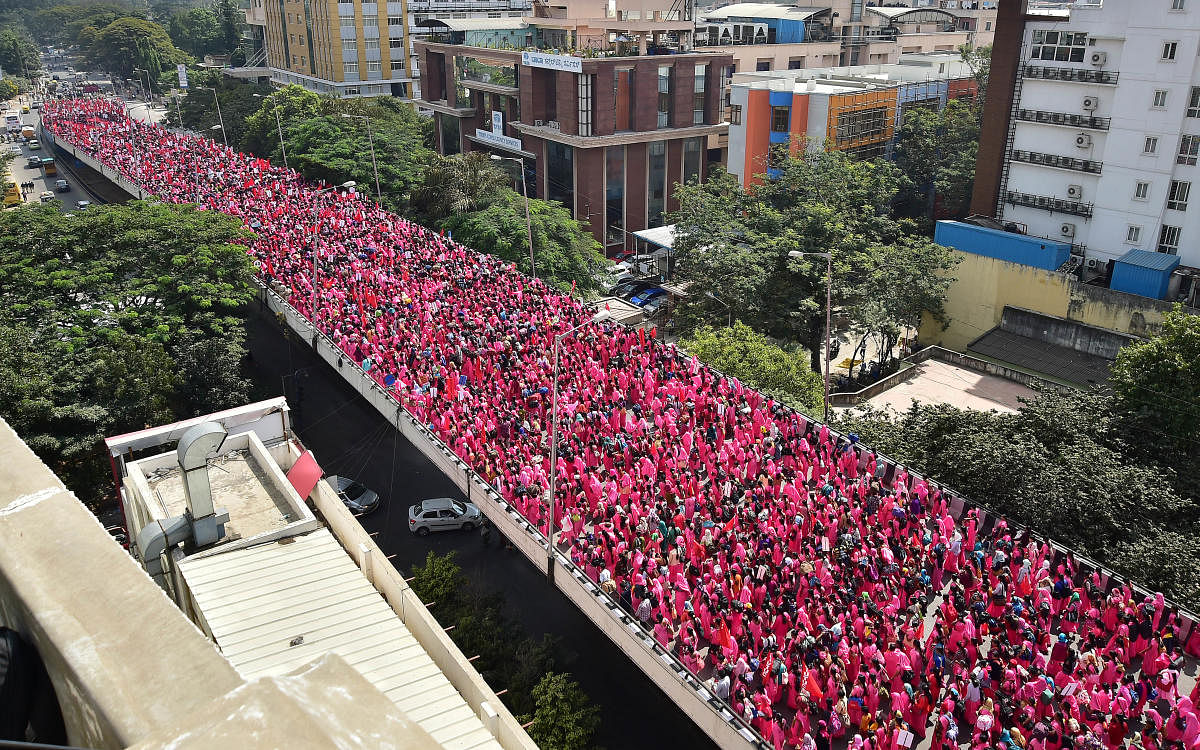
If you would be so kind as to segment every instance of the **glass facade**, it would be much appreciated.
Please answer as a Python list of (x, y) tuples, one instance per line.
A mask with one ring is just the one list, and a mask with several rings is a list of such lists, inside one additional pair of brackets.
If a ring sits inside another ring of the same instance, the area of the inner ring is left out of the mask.
[(648, 178), (647, 207), (647, 228), (662, 226), (665, 209), (666, 183), (666, 159), (667, 145), (665, 141), (658, 141), (649, 143)]
[(671, 114), (673, 94), (672, 78), (671, 74), (672, 70), (671, 66), (658, 66), (657, 87), (658, 92), (657, 103), (657, 128), (671, 127)]
[(567, 145), (551, 141), (546, 143), (547, 153), (546, 171), (547, 187), (546, 193), (548, 200), (559, 201), (574, 215), (574, 183), (573, 148)]
[(459, 118), (439, 113), (437, 116), (439, 121), (442, 139), (443, 151), (444, 155), (450, 155), (460, 153), (460, 122)]
[(695, 69), (693, 104), (693, 124), (698, 125), (705, 123), (706, 80), (708, 64), (696, 64)]
[(605, 246), (622, 245), (625, 237), (625, 208), (624, 204), (625, 190), (625, 146), (610, 146), (605, 149), (606, 201), (606, 219)]

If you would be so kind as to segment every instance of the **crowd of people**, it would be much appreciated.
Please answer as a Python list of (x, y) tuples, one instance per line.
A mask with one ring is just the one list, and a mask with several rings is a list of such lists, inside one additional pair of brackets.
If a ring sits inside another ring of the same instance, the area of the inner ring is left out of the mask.
[(46, 102), (44, 125), (159, 197), (241, 217), (257, 235), (248, 248), (262, 274), (360, 366), (545, 533), (549, 531), (550, 440), (555, 342), (560, 337), (559, 436), (554, 519), (562, 548), (776, 748), (894, 750), (905, 747), (1053, 750), (1134, 748), (1200, 750), (1200, 717), (1181, 667), (1200, 652), (1200, 636), (1161, 595), (1147, 597), (1076, 567), (1074, 559), (1000, 521), (970, 511), (956, 518), (943, 491), (898, 467), (879, 465), (871, 452), (641, 331), (596, 321), (576, 299), (421, 226), (386, 212), (363, 195), (308, 185), (299, 175), (216, 143), (129, 119), (120, 100), (95, 99)]

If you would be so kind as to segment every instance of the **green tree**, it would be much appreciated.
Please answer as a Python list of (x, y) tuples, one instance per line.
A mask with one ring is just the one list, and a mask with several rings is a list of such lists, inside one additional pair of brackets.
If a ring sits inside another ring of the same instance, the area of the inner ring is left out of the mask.
[(544, 675), (532, 692), (537, 707), (531, 715), (521, 717), (523, 722), (532, 722), (528, 730), (531, 737), (541, 747), (563, 750), (583, 750), (590, 747), (593, 736), (600, 723), (599, 710), (580, 689), (577, 683), (566, 674), (551, 672)]
[(168, 26), (169, 35), (176, 46), (196, 58), (203, 58), (204, 55), (222, 53), (224, 46), (221, 25), (217, 16), (211, 9), (199, 7), (180, 12), (171, 16)]
[(188, 62), (187, 54), (176, 48), (166, 30), (160, 24), (140, 18), (124, 17), (115, 20), (91, 34), (81, 33), (79, 41), (89, 62), (111, 73), (129, 78), (135, 77), (135, 68), (149, 71), (152, 86), (156, 86), (159, 77), (164, 70), (172, 69), (177, 63)]
[(40, 60), (37, 48), (33, 40), (23, 28), (9, 26), (0, 29), (0, 66), (7, 75), (28, 77), (28, 74), (38, 71), (40, 67)]
[(452, 215), (477, 211), (500, 198), (502, 191), (511, 184), (511, 178), (484, 152), (470, 152), (463, 154), (431, 157), (421, 173), (420, 184), (413, 190), (412, 207), (422, 219), (432, 225), (437, 225)]
[(466, 579), (455, 559), (456, 554), (453, 550), (445, 555), (439, 555), (430, 549), (423, 566), (414, 566), (411, 587), (425, 603), (437, 603), (439, 610), (454, 610), (461, 600), (466, 583)]
[(279, 141), (279, 130), (282, 125), (290, 125), (322, 115), (322, 100), (317, 94), (295, 84), (280, 88), (259, 100), (259, 108), (249, 114), (242, 126), (242, 134), (239, 142), (241, 150), (269, 159), (275, 163), (282, 164)]
[(989, 82), (992, 51), (992, 45), (973, 47), (963, 44), (958, 49), (961, 59), (966, 63), (976, 84), (977, 90), (975, 101), (977, 113), (981, 116), (983, 105), (985, 101)]
[[(180, 125), (217, 141), (222, 141), (221, 132), (212, 128), (223, 120), (229, 144), (235, 148), (245, 136), (245, 124), (250, 116), (262, 106), (260, 97), (271, 95), (270, 87), (229, 78), (218, 71), (208, 71), (197, 69), (188, 71), (190, 91), (179, 103), (178, 109), (173, 106), (168, 109), (167, 124), (172, 127)], [(214, 87), (220, 102), (220, 119), (217, 113), (213, 91), (205, 90), (201, 87)], [(173, 69), (163, 74), (163, 81), (174, 79), (177, 74)]]
[(580, 292), (597, 288), (596, 271), (604, 261), (599, 244), (588, 230), (571, 216), (561, 204), (534, 199), (529, 201), (530, 221), (526, 222), (524, 197), (505, 186), (483, 207), (476, 210), (452, 214), (443, 220), (440, 226), (450, 232), (456, 240), (477, 250), (494, 255), (514, 263), (523, 273), (530, 273), (529, 228), (532, 227), (534, 263), (538, 277), (565, 291), (573, 286)]
[(953, 100), (942, 110), (915, 109), (905, 113), (895, 151), (895, 163), (908, 180), (898, 206), (900, 214), (932, 219), (936, 201), (940, 199), (943, 216), (963, 217), (968, 212), (972, 192), (980, 126), (975, 108), (966, 102)]
[(223, 54), (231, 54), (241, 46), (242, 29), (245, 24), (245, 17), (236, 0), (215, 0), (212, 7), (212, 11), (218, 20), (221, 33), (222, 50)]
[(18, 95), (19, 91), (18, 85), (8, 78), (0, 80), (0, 100), (6, 101), (10, 100)]
[(84, 28), (91, 27), (98, 31), (121, 17), (145, 18), (145, 12), (126, 3), (76, 3), (56, 4), (33, 13), (30, 23), (30, 30), (46, 44), (72, 44), (79, 41), (79, 36)]
[(248, 388), (240, 373), (244, 350), (243, 306), (252, 298), (251, 263), (241, 243), (247, 236), (238, 221), (222, 215), (183, 207), (135, 202), (120, 206), (98, 207), (69, 218), (52, 205), (29, 206), (0, 214), (0, 412), (29, 443), (88, 502), (99, 503), (110, 483), (100, 444), (102, 437), (243, 403)]
[(727, 375), (738, 379), (796, 408), (811, 412), (822, 407), (824, 395), (823, 377), (809, 368), (806, 353), (797, 349), (786, 349), (773, 343), (738, 320), (731, 328), (704, 326), (679, 341), (679, 347)]
[(1127, 345), (1120, 350), (1111, 371), (1110, 383), (1119, 397), (1120, 404), (1141, 426), (1159, 431), (1169, 442), (1157, 441), (1160, 448), (1195, 453), (1200, 445), (1200, 317), (1183, 311), (1177, 304), (1164, 318), (1161, 330), (1152, 338)]

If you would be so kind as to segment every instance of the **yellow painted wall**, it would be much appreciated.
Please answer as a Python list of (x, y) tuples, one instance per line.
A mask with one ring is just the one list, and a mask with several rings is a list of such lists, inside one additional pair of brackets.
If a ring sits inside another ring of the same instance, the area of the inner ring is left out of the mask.
[(1073, 276), (954, 250), (961, 260), (954, 272), (956, 279), (948, 291), (945, 306), (950, 322), (945, 330), (928, 315), (924, 316), (919, 334), (922, 344), (936, 345), (963, 352), (969, 343), (998, 325), (1005, 306), (1019, 307), (1088, 325), (1138, 336), (1146, 336), (1156, 331), (1170, 305), (1160, 301), (1082, 284)]

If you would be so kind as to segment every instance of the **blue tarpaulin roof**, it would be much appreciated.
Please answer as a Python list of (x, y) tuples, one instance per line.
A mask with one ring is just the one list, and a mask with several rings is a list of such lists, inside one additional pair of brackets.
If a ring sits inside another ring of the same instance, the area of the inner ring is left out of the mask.
[(1117, 262), (1148, 269), (1163, 271), (1170, 271), (1180, 264), (1180, 258), (1174, 255), (1137, 249), (1131, 249), (1117, 260)]

